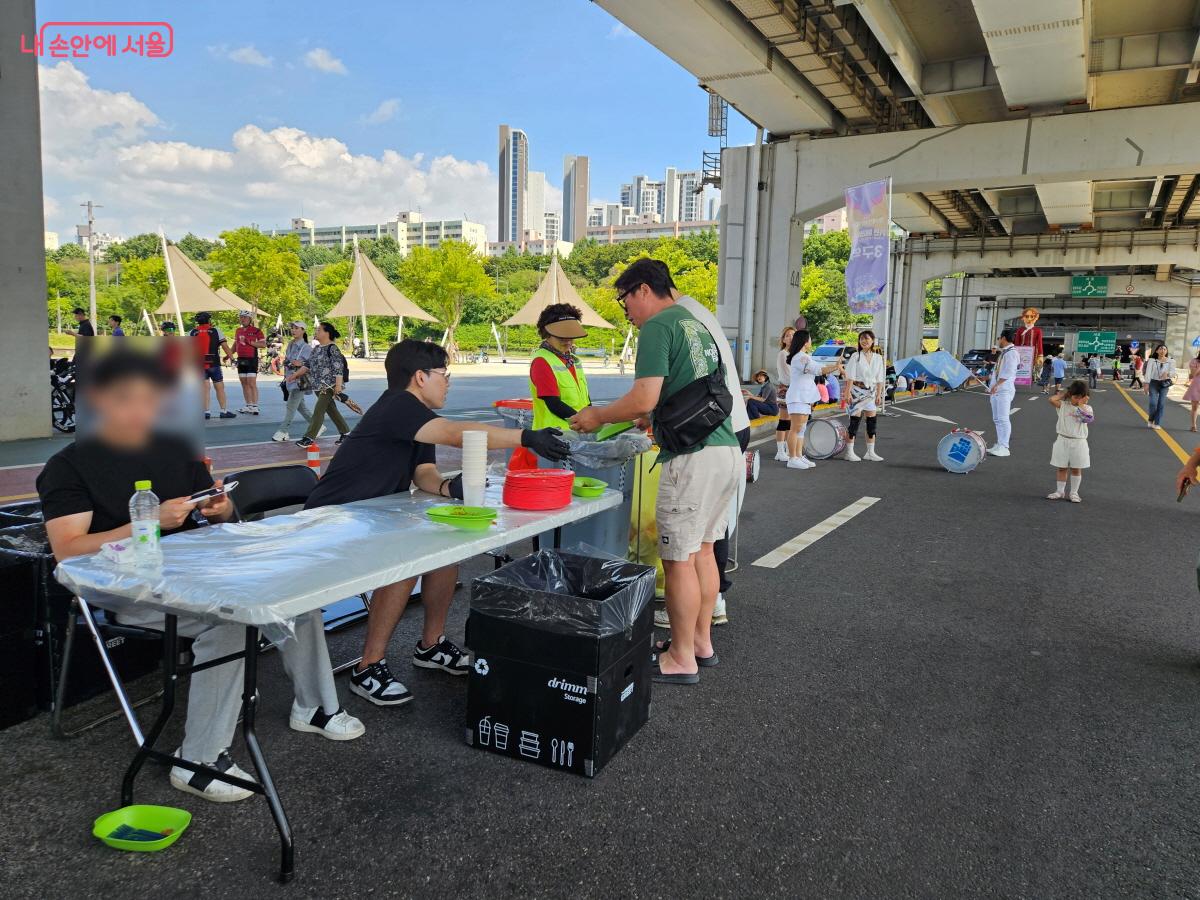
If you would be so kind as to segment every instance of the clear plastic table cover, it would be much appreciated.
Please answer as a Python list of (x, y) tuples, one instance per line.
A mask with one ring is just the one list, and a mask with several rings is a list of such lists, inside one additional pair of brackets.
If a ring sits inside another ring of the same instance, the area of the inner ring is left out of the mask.
[(149, 570), (118, 566), (95, 554), (62, 561), (55, 570), (57, 581), (89, 601), (119, 614), (133, 605), (217, 623), (230, 622), (263, 628), (268, 639), (279, 639), (291, 633), (293, 618), (353, 595), (424, 573), (545, 532), (620, 505), (622, 495), (610, 489), (597, 498), (573, 498), (570, 506), (554, 511), (519, 511), (501, 505), (502, 483), (487, 487), (486, 504), (499, 510), (494, 526), (485, 531), (464, 531), (430, 521), (424, 514), (426, 508), (445, 504), (445, 499), (422, 493), (399, 495), (275, 516), (258, 522), (220, 524), (163, 538), (163, 565)]

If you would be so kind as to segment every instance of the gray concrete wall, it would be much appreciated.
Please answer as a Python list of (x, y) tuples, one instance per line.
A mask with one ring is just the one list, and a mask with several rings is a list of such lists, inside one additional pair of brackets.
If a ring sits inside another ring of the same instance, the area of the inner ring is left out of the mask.
[(0, 375), (4, 384), (2, 441), (45, 436), (51, 432), (47, 349), (46, 280), (44, 257), (44, 225), (37, 59), (33, 54), (21, 54), (19, 35), (24, 33), (29, 41), (36, 32), (34, 0), (4, 0), (0, 8), (0, 211), (0, 276), (0, 316), (5, 324), (0, 330)]

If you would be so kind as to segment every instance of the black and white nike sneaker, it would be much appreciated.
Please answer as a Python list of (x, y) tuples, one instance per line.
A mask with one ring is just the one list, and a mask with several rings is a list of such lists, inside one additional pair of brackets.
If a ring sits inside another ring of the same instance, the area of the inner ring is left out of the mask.
[(411, 692), (397, 679), (392, 675), (385, 658), (360, 670), (352, 670), (350, 678), (350, 691), (375, 704), (383, 706), (400, 705), (409, 702), (412, 698)]
[(416, 644), (413, 656), (413, 666), (441, 670), (453, 675), (459, 676), (466, 675), (469, 669), (468, 656), (452, 642), (442, 635), (437, 643), (428, 648), (422, 648), (420, 641)]

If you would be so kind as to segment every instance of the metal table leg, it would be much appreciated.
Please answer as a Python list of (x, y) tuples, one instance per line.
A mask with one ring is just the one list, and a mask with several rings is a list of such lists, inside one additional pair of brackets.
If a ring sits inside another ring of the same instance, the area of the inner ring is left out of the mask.
[(123, 806), (131, 805), (133, 801), (133, 790), (134, 782), (144, 763), (154, 752), (154, 746), (170, 718), (174, 710), (178, 659), (177, 619), (175, 615), (167, 614), (165, 618), (164, 628), (163, 683), (162, 706), (159, 716), (144, 739), (139, 742), (139, 748), (125, 773), (122, 783), (121, 797)]
[(263, 793), (267, 800), (280, 838), (281, 850), (280, 881), (284, 883), (288, 882), (294, 877), (294, 842), (289, 822), (283, 808), (255, 733), (255, 714), (258, 700), (256, 686), (259, 633), (257, 627), (249, 626), (246, 630), (246, 642), (243, 695), (243, 735)]
[(561, 549), (562, 543), (562, 530), (561, 526), (554, 529), (553, 536), (553, 545), (554, 549)]

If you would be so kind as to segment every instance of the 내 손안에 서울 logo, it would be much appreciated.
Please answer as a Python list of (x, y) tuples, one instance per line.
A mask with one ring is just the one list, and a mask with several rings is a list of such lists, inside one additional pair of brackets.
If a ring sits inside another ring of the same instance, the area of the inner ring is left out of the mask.
[(548, 680), (547, 686), (554, 690), (561, 690), (563, 693), (563, 699), (572, 702), (580, 704), (587, 704), (588, 687), (573, 683), (557, 677)]
[(19, 47), (20, 52), (45, 58), (68, 59), (81, 59), (96, 56), (116, 57), (131, 54), (146, 58), (166, 58), (174, 51), (174, 29), (168, 22), (114, 21), (51, 21), (43, 24), (32, 38), (22, 32)]

